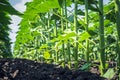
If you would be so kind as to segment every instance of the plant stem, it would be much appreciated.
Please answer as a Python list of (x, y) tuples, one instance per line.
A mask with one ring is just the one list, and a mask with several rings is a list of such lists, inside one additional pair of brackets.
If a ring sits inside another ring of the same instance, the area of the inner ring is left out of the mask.
[(57, 37), (57, 27), (56, 23), (57, 25), (56, 21), (56, 19), (54, 23), (55, 25), (54, 32), (54, 36)]
[[(74, 14), (74, 21), (75, 33), (78, 34), (78, 30), (77, 26), (78, 28), (77, 15), (77, 0), (73, 0), (75, 1), (75, 4), (74, 11), (75, 9)], [(74, 52), (75, 51), (74, 53), (75, 59), (75, 69), (78, 69), (78, 37), (76, 37), (75, 48)], [(76, 16), (75, 17), (75, 15), (76, 15)]]
[[(65, 50), (64, 46), (65, 48), (64, 41), (62, 41), (62, 53), (64, 61), (63, 63), (63, 67), (65, 67), (65, 51), (63, 50)], [(64, 21), (62, 17), (61, 19), (61, 23), (62, 33), (63, 33), (65, 28), (64, 27)], [(63, 6), (64, 8), (64, 3), (62, 3), (63, 7), (62, 5), (61, 12), (61, 16), (64, 17), (64, 10)]]
[[(70, 51), (70, 43), (68, 39), (67, 46), (67, 53), (68, 59), (68, 63), (69, 69), (71, 66), (71, 61), (70, 54), (71, 56)], [(65, 6), (65, 17), (67, 20), (67, 5), (66, 0), (64, 0)], [(66, 20), (66, 30), (68, 27), (68, 22)]]
[(118, 67), (119, 71), (118, 69), (119, 77), (120, 79), (120, 71), (119, 73), (120, 67), (120, 1), (118, 0), (114, 0), (115, 6), (116, 19), (116, 23), (117, 33), (118, 38), (117, 41), (117, 48), (118, 52), (117, 50), (118, 54), (118, 61), (117, 64), (118, 62)]
[[(86, 27), (86, 32), (88, 32), (88, 0), (85, 0), (85, 22), (86, 26), (85, 29)], [(89, 62), (89, 40), (87, 38), (86, 43), (86, 55), (85, 58), (86, 56), (86, 61)]]
[(50, 27), (50, 13), (48, 11), (48, 30)]
[[(62, 17), (61, 19), (61, 23), (62, 33), (64, 30), (63, 19)], [(61, 11), (61, 16), (64, 17), (64, 11), (62, 6)], [(62, 3), (62, 5), (63, 5), (63, 4)]]
[(104, 35), (104, 18), (103, 13), (104, 15), (103, 8), (103, 0), (99, 0), (99, 11), (100, 9), (99, 16), (99, 30), (100, 44), (100, 56), (101, 70), (101, 74), (103, 74), (105, 69), (105, 50), (104, 46), (105, 48)]
[(70, 69), (71, 67), (71, 58), (70, 54), (71, 56), (70, 47), (70, 41), (68, 40), (67, 44), (67, 48), (68, 58), (68, 63)]
[[(57, 37), (57, 27), (56, 23), (57, 24), (55, 19), (55, 26), (54, 30), (55, 28), (54, 33), (56, 39)], [(55, 50), (55, 52), (54, 56), (56, 56), (56, 64), (58, 61), (58, 51)]]
[(64, 62), (63, 63), (63, 67), (65, 67), (65, 63), (66, 59), (65, 51), (64, 48), (65, 50), (64, 46), (65, 48), (64, 41), (62, 41), (63, 45), (62, 43), (62, 51)]
[[(67, 5), (66, 0), (64, 0), (65, 2), (65, 17), (67, 20)], [(66, 30), (68, 27), (68, 22), (66, 20)]]

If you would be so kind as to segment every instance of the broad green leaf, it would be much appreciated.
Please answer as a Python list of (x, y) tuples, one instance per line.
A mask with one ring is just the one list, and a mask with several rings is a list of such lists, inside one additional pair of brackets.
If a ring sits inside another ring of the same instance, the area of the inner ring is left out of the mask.
[[(65, 0), (58, 0), (60, 7), (63, 7), (64, 1)], [(72, 2), (70, 1), (72, 0), (66, 0), (66, 5), (69, 6), (70, 6)]]
[(111, 34), (113, 31), (113, 26), (108, 26), (110, 27), (107, 27), (106, 33), (109, 34)]
[[(58, 1), (59, 0), (48, 0), (44, 1), (40, 2), (42, 3), (37, 3), (35, 2), (34, 4), (34, 0), (31, 4), (30, 3), (28, 9), (27, 10), (29, 13), (30, 9), (32, 13), (40, 13), (47, 12), (51, 9), (55, 8), (59, 8), (60, 7)], [(35, 5), (35, 3), (36, 3), (36, 4)]]
[(115, 73), (113, 68), (109, 68), (105, 74), (102, 76), (109, 79), (112, 79), (114, 77)]
[(22, 15), (22, 14), (13, 8), (7, 0), (1, 0), (0, 3), (0, 11), (3, 12), (10, 13), (8, 14), (15, 15)]
[(21, 15), (21, 13), (14, 9), (10, 4), (8, 0), (0, 0), (0, 41), (1, 41), (6, 44), (2, 45), (4, 44), (0, 43), (0, 57), (7, 57), (5, 58), (10, 57), (12, 57), (11, 50), (11, 45), (10, 47), (11, 44), (9, 36), (10, 29), (9, 25), (11, 24), (11, 20), (10, 15), (17, 15), (17, 16)]
[(66, 0), (67, 6), (71, 6), (72, 2), (71, 0)]
[(76, 37), (78, 35), (74, 32), (69, 32), (71, 33), (67, 33), (65, 36), (65, 39), (68, 39), (72, 37)]
[(110, 20), (104, 20), (104, 25), (105, 27), (109, 25), (110, 25)]
[(115, 5), (114, 6), (114, 1), (112, 1), (110, 2), (104, 6), (104, 11), (105, 13), (109, 13), (111, 10)]
[(50, 54), (47, 50), (44, 54), (44, 58), (47, 59), (49, 59), (50, 58)]
[(56, 40), (63, 41), (61, 40), (65, 41), (77, 36), (75, 32), (71, 32), (69, 33), (68, 33), (61, 35), (57, 38), (54, 39), (54, 41), (58, 41)]
[[(0, 18), (0, 24), (2, 24), (4, 26), (8, 25), (6, 24), (11, 24), (10, 20), (11, 20), (9, 15), (8, 17), (8, 13), (2, 12), (0, 12), (0, 16), (1, 20)], [(0, 25), (0, 26), (1, 26), (2, 25)]]
[(63, 1), (65, 0), (58, 0), (60, 7), (63, 7)]
[(79, 41), (83, 41), (91, 37), (89, 34), (90, 33), (84, 32), (80, 34), (79, 37)]
[(90, 68), (91, 64), (92, 63), (86, 63), (79, 69), (82, 70), (88, 70)]

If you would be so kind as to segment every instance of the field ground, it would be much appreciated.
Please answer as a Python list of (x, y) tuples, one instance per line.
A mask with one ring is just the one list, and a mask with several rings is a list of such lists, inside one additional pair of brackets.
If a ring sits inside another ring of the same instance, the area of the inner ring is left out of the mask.
[(94, 74), (90, 72), (86, 71), (79, 70), (75, 71), (76, 70), (70, 70), (70, 69), (66, 67), (67, 68), (63, 68), (61, 67), (56, 65), (43, 63), (38, 62), (25, 59), (21, 59), (17, 58), (16, 59), (4, 58), (5, 59), (0, 59), (0, 80), (107, 80), (101, 77), (97, 74)]

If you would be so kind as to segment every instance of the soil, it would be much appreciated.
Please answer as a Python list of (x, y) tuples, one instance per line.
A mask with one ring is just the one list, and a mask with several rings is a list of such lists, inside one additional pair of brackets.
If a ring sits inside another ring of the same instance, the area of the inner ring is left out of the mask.
[(73, 70), (70, 70), (70, 69), (66, 67), (67, 68), (63, 68), (57, 65), (50, 64), (37, 62), (35, 61), (24, 59), (15, 58), (17, 59), (6, 58), (2, 58), (4, 59), (0, 59), (0, 80), (106, 80), (98, 75), (99, 74), (92, 73), (88, 71), (76, 70), (77, 71)]

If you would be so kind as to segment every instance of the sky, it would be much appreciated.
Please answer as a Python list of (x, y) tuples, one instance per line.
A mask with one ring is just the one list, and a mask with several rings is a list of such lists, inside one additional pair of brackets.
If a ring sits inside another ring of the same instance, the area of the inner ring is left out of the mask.
[[(11, 45), (12, 49), (12, 53), (13, 51), (13, 50), (14, 43), (16, 39), (16, 34), (17, 36), (16, 32), (17, 32), (19, 27), (18, 26), (19, 22), (20, 24), (21, 18), (20, 17), (13, 15), (11, 17), (12, 21), (10, 22), (13, 23), (8, 26), (12, 29), (11, 30), (9, 36), (11, 40), (11, 41), (13, 44)], [(17, 10), (21, 12), (24, 12), (26, 8), (26, 6), (24, 6), (25, 3), (30, 1), (32, 0), (9, 0), (9, 1), (13, 7)]]

